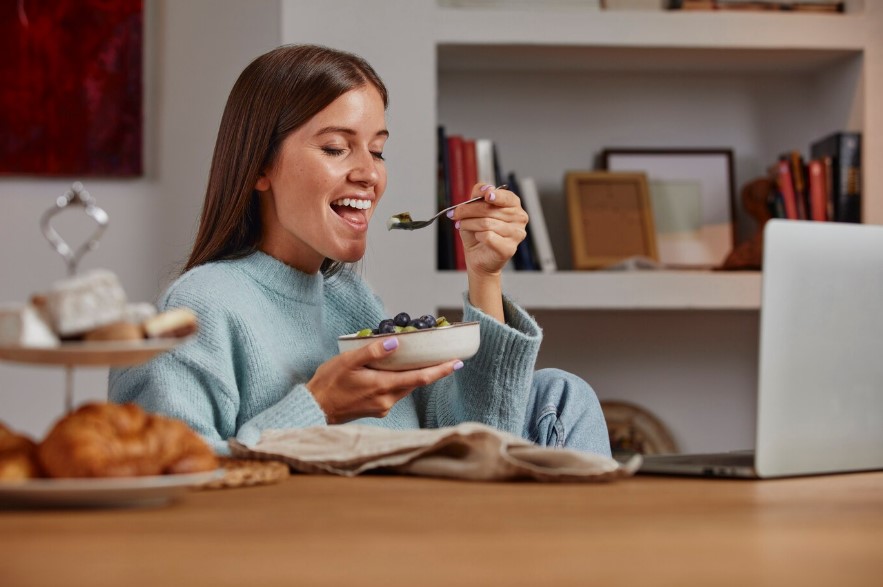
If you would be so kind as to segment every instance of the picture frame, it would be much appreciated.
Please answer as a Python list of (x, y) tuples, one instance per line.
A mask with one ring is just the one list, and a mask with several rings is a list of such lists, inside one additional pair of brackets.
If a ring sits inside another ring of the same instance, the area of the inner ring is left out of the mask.
[(642, 257), (658, 262), (654, 224), (646, 177), (645, 173), (584, 171), (570, 171), (565, 174), (565, 188), (573, 264), (573, 268), (579, 270), (598, 269), (615, 264), (631, 257)]
[(684, 268), (707, 269), (719, 267), (737, 243), (737, 206), (734, 184), (734, 160), (732, 148), (674, 149), (609, 148), (601, 152), (601, 168), (613, 172), (641, 172), (646, 173), (654, 219), (660, 263), (669, 268)]

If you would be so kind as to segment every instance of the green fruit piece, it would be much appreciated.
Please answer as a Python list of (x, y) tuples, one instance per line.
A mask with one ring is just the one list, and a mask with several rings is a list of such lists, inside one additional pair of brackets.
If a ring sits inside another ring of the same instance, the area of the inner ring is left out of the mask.
[(411, 332), (418, 331), (418, 329), (416, 327), (412, 326), (405, 326), (402, 330), (402, 332)]
[(445, 317), (439, 317), (436, 321), (436, 326), (439, 327), (445, 326), (449, 326), (451, 325)]
[(397, 333), (401, 333), (404, 329), (404, 327), (399, 326), (395, 326), (395, 332)]
[(372, 329), (368, 328), (366, 328), (361, 330), (357, 332), (357, 337), (367, 337), (372, 335)]

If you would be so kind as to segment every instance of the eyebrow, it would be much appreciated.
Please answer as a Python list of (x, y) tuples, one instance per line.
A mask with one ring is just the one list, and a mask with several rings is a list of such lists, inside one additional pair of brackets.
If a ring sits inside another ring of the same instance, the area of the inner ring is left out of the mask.
[[(330, 126), (320, 129), (315, 135), (334, 134), (338, 133), (353, 136), (357, 134), (355, 130), (345, 127)], [(377, 132), (375, 136), (382, 136), (389, 137), (389, 130), (384, 129)]]

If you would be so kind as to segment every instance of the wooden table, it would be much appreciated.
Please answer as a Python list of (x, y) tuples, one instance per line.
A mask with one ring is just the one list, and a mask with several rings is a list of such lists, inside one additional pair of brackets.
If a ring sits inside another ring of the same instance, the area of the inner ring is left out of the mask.
[(740, 585), (875, 585), (883, 585), (883, 472), (781, 480), (735, 481), (656, 477), (638, 477), (607, 484), (474, 483), (420, 478), (369, 476), (351, 479), (301, 475), (272, 486), (194, 492), (166, 507), (113, 510), (0, 511), (0, 586), (9, 587), (77, 585), (127, 587), (154, 585), (265, 587), (279, 585), (447, 585)]

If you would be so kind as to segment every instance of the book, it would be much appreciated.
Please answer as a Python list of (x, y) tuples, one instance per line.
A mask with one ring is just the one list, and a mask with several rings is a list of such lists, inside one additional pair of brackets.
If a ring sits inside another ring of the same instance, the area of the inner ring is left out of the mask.
[(821, 157), (824, 173), (826, 190), (827, 204), (826, 216), (829, 221), (834, 221), (836, 217), (835, 212), (835, 199), (833, 175), (833, 159), (829, 156)]
[(540, 269), (544, 272), (557, 272), (557, 266), (538, 191), (535, 181), (532, 177), (525, 177), (520, 180), (519, 185), (522, 193), (520, 194), (530, 217), (529, 223), (531, 227), (530, 233), (533, 238), (533, 243), (537, 252), (537, 258)]
[(809, 218), (809, 202), (807, 184), (804, 165), (802, 155), (797, 151), (791, 151), (788, 155), (784, 156), (789, 162), (792, 182), (797, 208), (798, 219), (804, 220)]
[[(440, 210), (451, 206), (451, 181), (449, 176), (450, 168), (445, 127), (440, 125), (437, 130), (438, 167), (437, 188), (437, 209)], [(437, 232), (437, 270), (450, 270), (454, 268), (454, 258), (453, 235), (450, 225), (446, 223), (438, 223), (436, 228)]]
[[(451, 206), (468, 198), (464, 193), (464, 188), (466, 184), (464, 154), (464, 138), (460, 135), (448, 135), (447, 142), (450, 174)], [(451, 234), (454, 256), (454, 262), (452, 269), (465, 268), (465, 256), (462, 241), (457, 230), (452, 223), (448, 222), (447, 227)]]
[(477, 166), (477, 181), (482, 183), (498, 185), (502, 183), (497, 176), (497, 172), (495, 166), (495, 152), (493, 140), (480, 138), (475, 140), (475, 146)]
[(784, 209), (785, 218), (790, 219), (799, 219), (797, 200), (791, 175), (791, 169), (790, 162), (784, 159), (780, 159), (777, 166), (776, 182), (778, 190), (781, 196)]
[[(478, 182), (478, 170), (477, 165), (476, 142), (474, 139), (464, 137), (462, 141), (463, 161), (463, 172), (462, 177), (463, 183), (461, 189), (453, 199), (452, 204), (455, 205), (463, 202), (471, 198), (474, 185)], [(466, 270), (465, 254), (461, 237), (460, 232), (455, 229), (454, 234), (455, 243), (458, 245), (455, 249), (455, 269), (462, 271)]]
[(830, 157), (832, 161), (832, 190), (834, 201), (834, 221), (861, 223), (861, 133), (855, 132), (837, 132), (826, 136), (812, 143), (810, 149), (812, 158)]
[(818, 159), (812, 159), (808, 164), (808, 179), (810, 199), (810, 219), (817, 221), (823, 221), (827, 220), (827, 202), (828, 200), (824, 165), (822, 161)]

